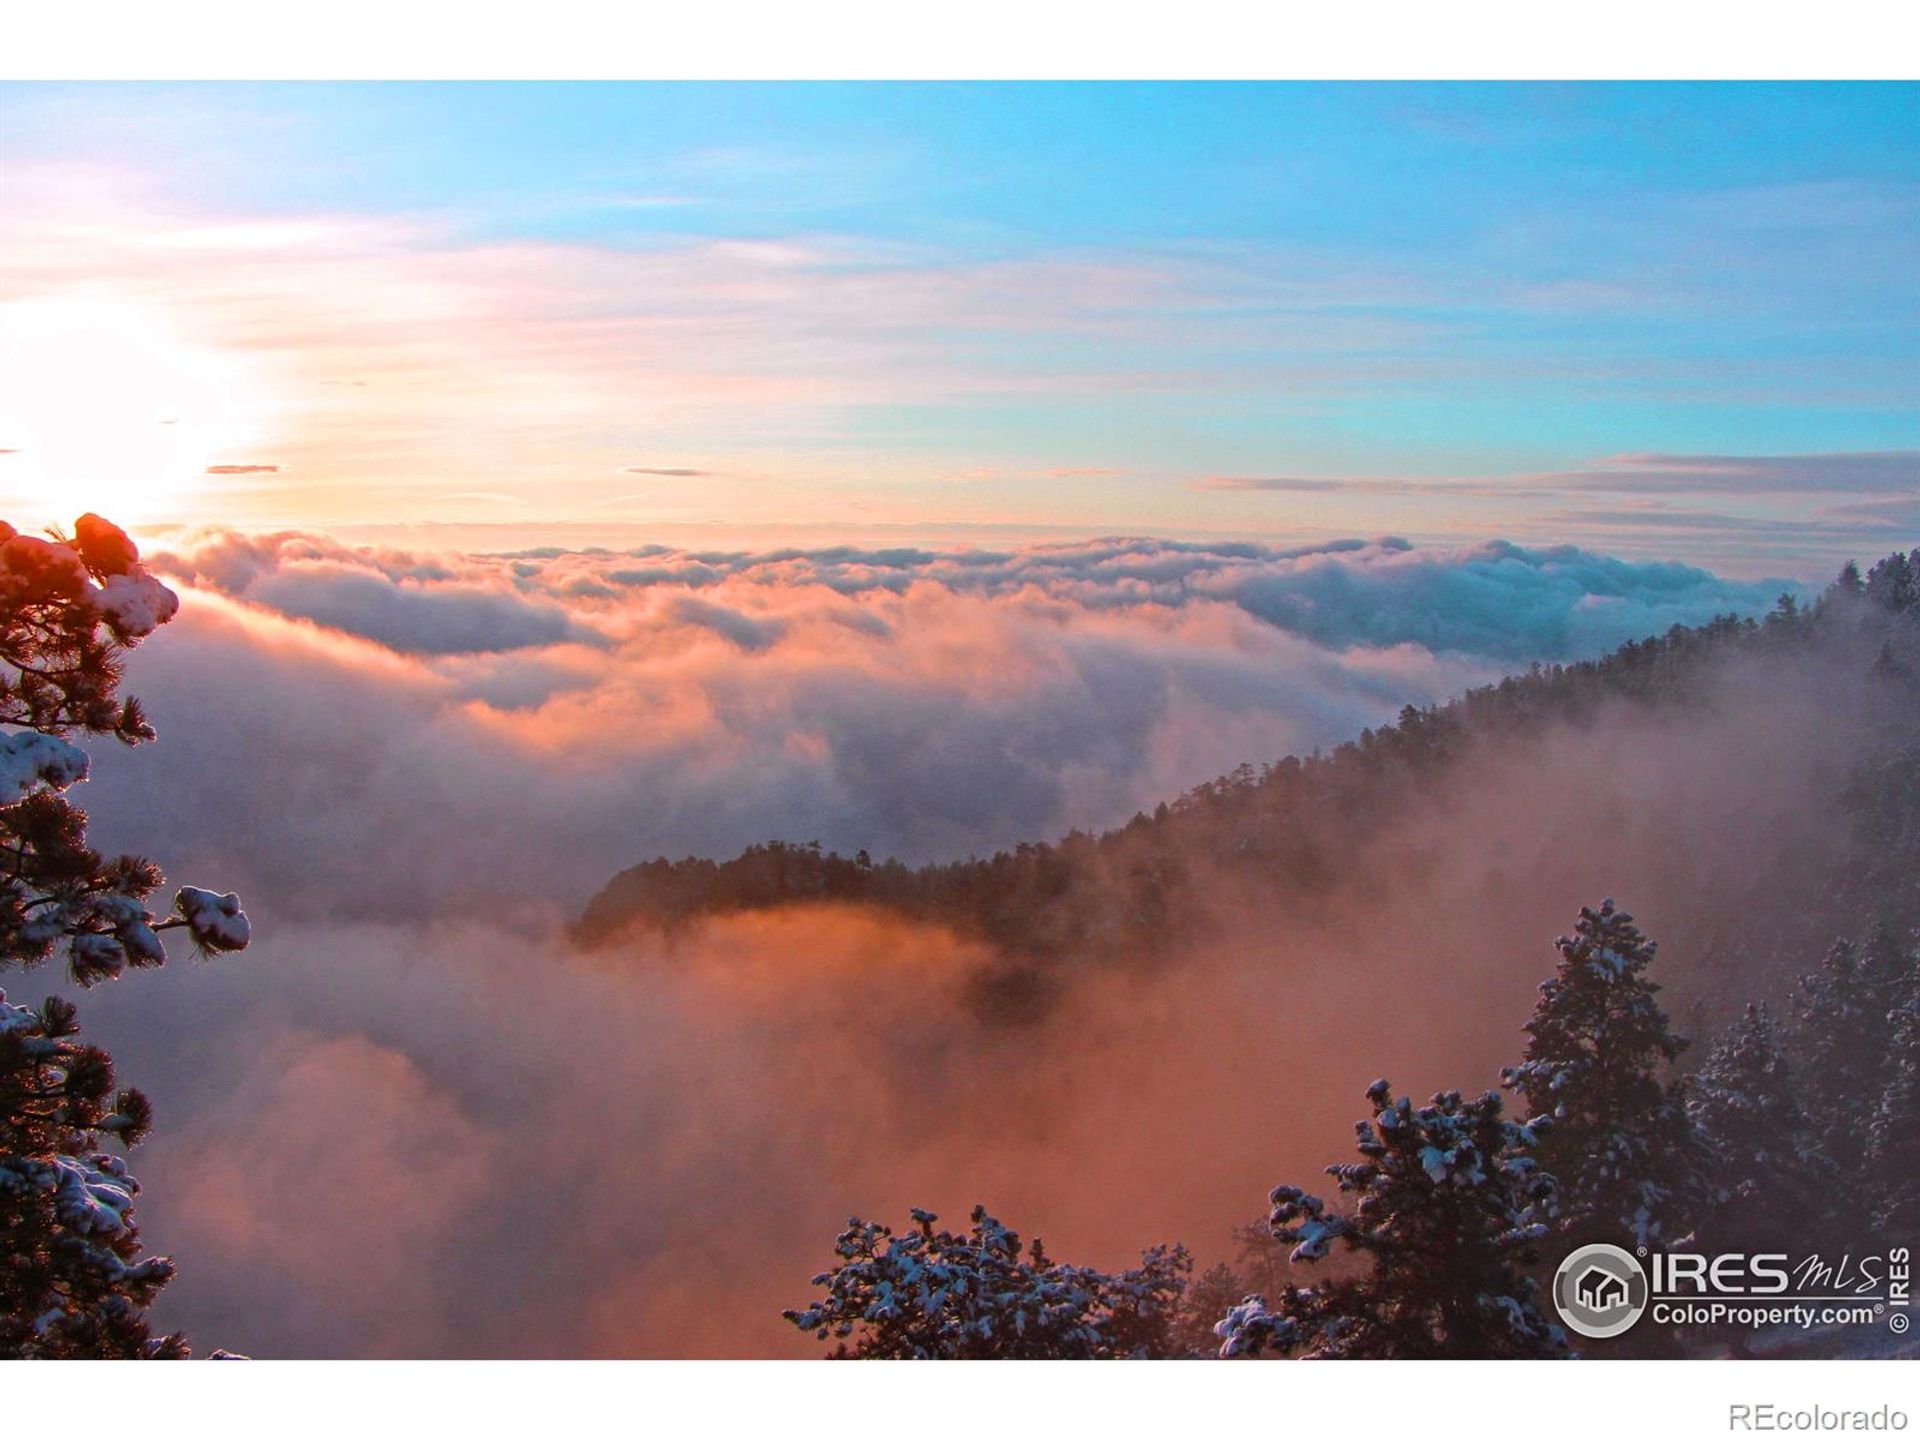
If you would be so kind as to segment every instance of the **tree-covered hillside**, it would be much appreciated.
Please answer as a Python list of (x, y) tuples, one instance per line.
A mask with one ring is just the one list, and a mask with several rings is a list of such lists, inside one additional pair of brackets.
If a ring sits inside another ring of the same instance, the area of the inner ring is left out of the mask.
[[(1242, 767), (1101, 835), (1077, 832), (984, 857), (917, 867), (775, 839), (727, 860), (658, 858), (618, 873), (576, 922), (576, 939), (600, 947), (640, 930), (669, 936), (701, 916), (823, 901), (878, 906), (990, 944), (1007, 967), (995, 980), (1017, 1011), (1024, 977), (1043, 977), (1062, 964), (1147, 962), (1254, 912), (1280, 923), (1322, 923), (1481, 846), (1495, 867), (1505, 852), (1531, 844), (1465, 818), (1449, 826), (1466, 791), (1481, 797), (1505, 785), (1524, 800), (1536, 768), (1586, 811), (1553, 824), (1544, 845), (1573, 868), (1598, 866), (1607, 848), (1683, 830), (1692, 796), (1633, 793), (1624, 783), (1636, 757), (1681, 736), (1759, 790), (1778, 781), (1782, 807), (1809, 810), (1796, 834), (1773, 826), (1715, 837), (1714, 856), (1675, 844), (1667, 870), (1696, 870), (1690, 947), (1703, 956), (1760, 945), (1781, 965), (1837, 933), (1880, 920), (1911, 927), (1920, 917), (1920, 550), (1884, 558), (1864, 576), (1851, 564), (1812, 607), (1785, 599), (1762, 622), (1729, 617), (1626, 644), (1600, 660), (1533, 668), (1433, 708), (1405, 707), (1398, 720), (1327, 752)], [(1756, 725), (1799, 724), (1797, 774), (1741, 773), (1741, 752)], [(1785, 792), (1791, 784), (1811, 785), (1810, 804)], [(1760, 937), (1751, 926), (1762, 917), (1776, 933)], [(1615, 884), (1613, 875), (1590, 874), (1587, 884)], [(1568, 783), (1573, 762), (1593, 771)]]

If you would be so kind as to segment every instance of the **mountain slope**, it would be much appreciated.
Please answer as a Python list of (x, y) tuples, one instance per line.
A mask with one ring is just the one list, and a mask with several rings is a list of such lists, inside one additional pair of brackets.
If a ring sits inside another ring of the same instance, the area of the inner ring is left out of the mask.
[(1250, 924), (1342, 932), (1364, 924), (1370, 908), (1441, 883), (1481, 887), (1495, 910), (1619, 888), (1666, 920), (1701, 978), (1734, 959), (1765, 987), (1837, 933), (1877, 920), (1920, 924), (1920, 742), (1920, 611), (1912, 596), (1920, 551), (1876, 566), (1872, 586), (1839, 582), (1809, 611), (1786, 602), (1763, 622), (1726, 619), (1625, 645), (1599, 661), (1534, 669), (1436, 707), (1404, 709), (1398, 722), (1323, 754), (1237, 770), (1102, 835), (1075, 834), (982, 858), (916, 868), (823, 852), (817, 844), (765, 843), (726, 861), (656, 859), (616, 874), (579, 917), (575, 939), (599, 948), (648, 932), (668, 940), (710, 916), (826, 902), (876, 908), (983, 942), (998, 958), (979, 978), (982, 1003), (1017, 1020), (1082, 965), (1148, 964), (1196, 944), (1224, 941)]

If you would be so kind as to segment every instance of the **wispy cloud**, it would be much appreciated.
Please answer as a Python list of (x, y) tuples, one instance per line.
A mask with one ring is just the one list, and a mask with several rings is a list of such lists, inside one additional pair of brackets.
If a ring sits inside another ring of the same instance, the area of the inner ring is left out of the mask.
[(1208, 476), (1194, 483), (1198, 490), (1297, 493), (1325, 493), (1362, 488), (1379, 483), (1359, 480), (1321, 479), (1297, 477)]
[(1336, 477), (1214, 475), (1192, 482), (1191, 488), (1200, 491), (1295, 494), (1376, 496), (1535, 497), (1556, 492), (1535, 482), (1540, 478), (1532, 476), (1453, 478), (1374, 476)]
[[(1690, 327), (1720, 323), (1726, 265), (1708, 266), (1697, 213), (1682, 232), (1634, 221), (1671, 242), (1637, 287), (1614, 285), (1626, 263), (1594, 248), (1580, 286), (1531, 274), (1541, 254), (1566, 250), (1565, 218), (1503, 221), (1462, 252), (1386, 256), (1290, 241), (975, 247), (826, 232), (741, 237), (658, 231), (617, 244), (459, 229), (428, 216), (327, 213), (274, 217), (196, 209), (120, 175), (85, 183), (27, 162), (8, 178), (22, 200), (0, 218), (0, 295), (110, 296), (245, 368), (263, 395), (253, 429), (292, 477), (220, 496), (226, 517), (252, 523), (449, 520), (483, 494), (521, 493), (556, 520), (636, 506), (652, 521), (788, 522), (803, 483), (810, 524), (856, 520), (1244, 526), (1232, 494), (1324, 498), (1344, 528), (1368, 524), (1364, 499), (1406, 500), (1481, 534), (1521, 533), (1526, 502), (1574, 492), (1743, 498), (1897, 493), (1914, 484), (1913, 451), (1774, 455), (1627, 450), (1576, 467), (1473, 474), (1464, 465), (1556, 455), (1567, 431), (1654, 440), (1682, 410), (1690, 423), (1791, 378), (1759, 340), (1725, 344), (1703, 359)], [(1819, 367), (1819, 396), (1796, 379), (1767, 413), (1790, 417), (1809, 405), (1894, 404), (1883, 325)], [(1795, 269), (1800, 250), (1768, 255), (1769, 323), (1821, 334), (1812, 302), (1826, 281)], [(663, 480), (780, 475), (786, 482), (720, 498), (689, 486), (609, 500), (618, 474)], [(1890, 226), (1911, 200), (1857, 196), (1832, 224)], [(1760, 246), (1781, 202), (1752, 199), (1743, 244)], [(1877, 291), (1863, 279), (1832, 324), (1859, 327)], [(1215, 499), (1182, 507), (1167, 497), (1184, 472)], [(1350, 477), (1321, 472), (1332, 456), (1363, 471)], [(1398, 508), (1370, 523), (1411, 529)], [(1049, 464), (1076, 450), (1101, 464)]]
[(1755, 456), (1633, 453), (1599, 458), (1578, 469), (1453, 478), (1380, 476), (1339, 477), (1210, 475), (1194, 482), (1194, 489), (1233, 492), (1404, 494), (1475, 491), (1541, 495), (1589, 491), (1647, 494), (1794, 495), (1920, 491), (1920, 449)]
[(1920, 491), (1920, 449), (1762, 456), (1699, 454), (1624, 454), (1596, 461), (1588, 469), (1533, 475), (1535, 483), (1569, 489), (1657, 494), (1774, 494), (1902, 492)]
[(1611, 529), (1648, 529), (1672, 532), (1702, 531), (1784, 535), (1801, 535), (1813, 530), (1831, 530), (1846, 534), (1852, 534), (1856, 527), (1823, 525), (1816, 521), (1772, 519), (1719, 512), (1688, 510), (1663, 507), (1646, 509), (1571, 509), (1552, 512), (1550, 520), (1572, 527)]

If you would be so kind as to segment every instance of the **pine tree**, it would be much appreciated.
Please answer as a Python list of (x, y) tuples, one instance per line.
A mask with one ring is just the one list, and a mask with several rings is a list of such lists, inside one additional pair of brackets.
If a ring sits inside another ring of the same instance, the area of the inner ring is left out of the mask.
[(1920, 607), (1920, 549), (1910, 555), (1895, 552), (1876, 563), (1867, 573), (1864, 592), (1871, 601), (1895, 613), (1903, 613)]
[(150, 1125), (150, 1106), (138, 1090), (115, 1090), (112, 1062), (103, 1050), (78, 1043), (74, 1006), (50, 996), (37, 1011), (8, 1004), (0, 991), (0, 1257), (0, 1358), (183, 1358), (188, 1350), (179, 1335), (151, 1336), (143, 1312), (174, 1273), (171, 1259), (142, 1257), (130, 1207), (139, 1188), (121, 1159), (102, 1149), (109, 1136), (126, 1148), (138, 1143)]
[(837, 1265), (813, 1279), (829, 1293), (803, 1309), (783, 1311), (783, 1318), (820, 1340), (841, 1340), (832, 1359), (1068, 1359), (1167, 1358), (1177, 1353), (1173, 1333), (1192, 1264), (1184, 1248), (1160, 1246), (1143, 1253), (1140, 1267), (1116, 1274), (1054, 1262), (1038, 1239), (1024, 1246), (1019, 1236), (976, 1205), (964, 1236), (936, 1227), (938, 1216), (915, 1208), (912, 1227), (898, 1235), (887, 1226), (854, 1218), (836, 1242)]
[(1605, 1241), (1649, 1245), (1678, 1238), (1686, 1229), (1694, 1159), (1691, 1133), (1680, 1088), (1660, 1075), (1687, 1043), (1672, 1033), (1657, 996), (1660, 987), (1646, 977), (1657, 947), (1608, 898), (1598, 910), (1583, 907), (1574, 935), (1555, 941), (1561, 956), (1555, 976), (1544, 982), (1527, 1031), (1531, 1037), (1524, 1062), (1503, 1072), (1503, 1083), (1525, 1097), (1532, 1115), (1553, 1117), (1539, 1151), (1540, 1164), (1557, 1178), (1554, 1228), (1574, 1245)]
[(1221, 1345), (1214, 1329), (1220, 1318), (1253, 1289), (1231, 1265), (1220, 1261), (1196, 1275), (1187, 1285), (1170, 1330), (1170, 1351), (1175, 1358), (1216, 1358)]
[(1873, 1220), (1882, 1235), (1909, 1236), (1920, 1232), (1920, 996), (1909, 997), (1895, 1013), (1889, 1059), (1890, 1076), (1868, 1134), (1868, 1186), (1875, 1199)]
[(1843, 1183), (1857, 1182), (1865, 1162), (1867, 1130), (1884, 1090), (1887, 1058), (1892, 1039), (1892, 1018), (1909, 983), (1904, 952), (1890, 931), (1878, 926), (1864, 949), (1843, 938), (1834, 942), (1817, 973), (1802, 978), (1796, 1009), (1796, 1046), (1810, 1117)]
[[(241, 950), (251, 934), (236, 897), (184, 886), (164, 919), (145, 903), (162, 878), (145, 858), (102, 856), (87, 846), (86, 816), (64, 793), (88, 774), (87, 754), (65, 737), (92, 734), (135, 745), (154, 736), (137, 702), (118, 694), (123, 652), (173, 617), (176, 597), (143, 569), (129, 537), (97, 516), (81, 516), (73, 540), (26, 537), (0, 522), (0, 727), (0, 960), (0, 969), (32, 967), (63, 951), (70, 978), (83, 987), (165, 960), (164, 932), (185, 929), (201, 953)], [(149, 1129), (150, 1106), (137, 1090), (118, 1089), (107, 1053), (78, 1041), (74, 1006), (55, 996), (34, 1010), (6, 1003), (0, 994), (0, 1357), (178, 1358), (188, 1351), (178, 1335), (151, 1336), (143, 1312), (174, 1272), (166, 1258), (142, 1258), (131, 1203), (139, 1188), (120, 1157), (101, 1148), (109, 1138), (129, 1148)]]
[(1223, 1358), (1276, 1352), (1319, 1358), (1551, 1358), (1567, 1354), (1565, 1336), (1537, 1307), (1537, 1283), (1525, 1272), (1538, 1258), (1533, 1246), (1548, 1232), (1538, 1215), (1554, 1184), (1535, 1161), (1534, 1150), (1549, 1121), (1513, 1122), (1503, 1116), (1501, 1096), (1491, 1091), (1471, 1101), (1446, 1091), (1418, 1110), (1380, 1079), (1366, 1091), (1374, 1116), (1355, 1125), (1360, 1161), (1328, 1168), (1343, 1193), (1357, 1197), (1350, 1216), (1331, 1212), (1323, 1199), (1288, 1185), (1273, 1190), (1269, 1226), (1275, 1238), (1293, 1244), (1292, 1263), (1318, 1264), (1336, 1244), (1363, 1262), (1358, 1273), (1309, 1287), (1289, 1286), (1271, 1304), (1259, 1293), (1234, 1306), (1216, 1328)]
[(1910, 1000), (1920, 996), (1920, 933), (1903, 937), (1891, 924), (1879, 920), (1870, 929), (1863, 957), (1864, 971), (1888, 1010), (1888, 1035), (1892, 1033), (1892, 1015)]
[(1778, 1251), (1820, 1217), (1827, 1202), (1830, 1174), (1814, 1140), (1775, 1022), (1765, 1006), (1749, 1006), (1694, 1075), (1687, 1106), (1707, 1162), (1701, 1244), (1708, 1252)]

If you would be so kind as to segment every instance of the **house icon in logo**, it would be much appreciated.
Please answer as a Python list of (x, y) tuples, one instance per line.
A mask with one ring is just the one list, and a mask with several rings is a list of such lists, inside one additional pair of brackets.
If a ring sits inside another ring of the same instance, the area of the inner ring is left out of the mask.
[(1575, 1283), (1575, 1292), (1581, 1302), (1595, 1312), (1605, 1312), (1627, 1303), (1628, 1289), (1625, 1279), (1595, 1264), (1582, 1273)]
[(1650, 1289), (1643, 1268), (1633, 1254), (1611, 1244), (1597, 1243), (1580, 1247), (1564, 1258), (1553, 1276), (1551, 1295), (1561, 1319), (1575, 1334), (1591, 1339), (1609, 1339), (1625, 1333), (1641, 1318), (1650, 1301)]

